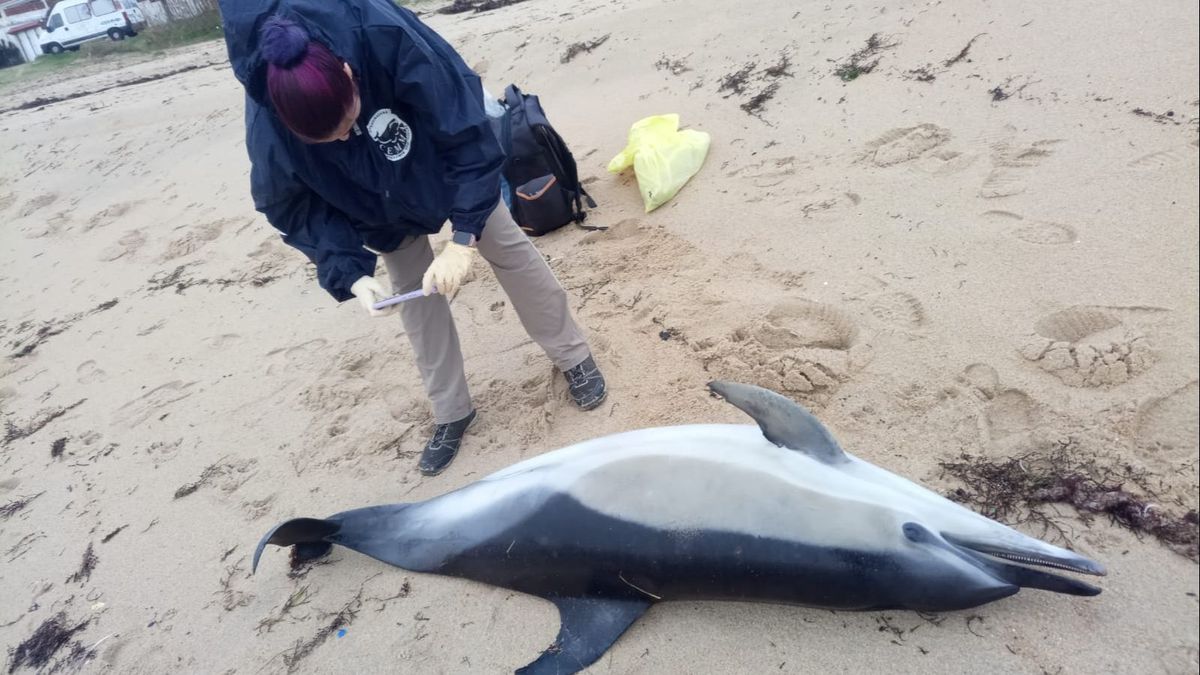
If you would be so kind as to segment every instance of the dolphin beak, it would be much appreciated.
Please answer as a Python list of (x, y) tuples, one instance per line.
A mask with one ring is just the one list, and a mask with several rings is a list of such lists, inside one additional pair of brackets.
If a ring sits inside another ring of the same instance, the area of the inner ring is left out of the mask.
[(1059, 548), (1055, 554), (1051, 554), (1016, 545), (997, 542), (988, 542), (942, 533), (943, 538), (949, 543), (962, 548), (1014, 562), (1053, 568), (1079, 573), (1097, 576), (1105, 576), (1108, 572), (1103, 565), (1095, 561)]

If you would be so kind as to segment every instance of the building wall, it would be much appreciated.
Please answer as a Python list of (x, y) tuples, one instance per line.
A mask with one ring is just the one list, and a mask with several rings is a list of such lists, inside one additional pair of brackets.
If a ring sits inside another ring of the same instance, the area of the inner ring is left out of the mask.
[[(41, 20), (47, 12), (49, 5), (45, 0), (19, 0), (9, 2), (0, 1), (0, 33), (7, 33), (7, 28), (20, 24)], [(42, 32), (40, 28), (36, 28), (16, 34), (5, 35), (5, 39), (19, 48), (27, 62), (31, 62), (42, 54), (37, 40)]]
[(14, 2), (0, 2), (0, 27), (8, 27), (16, 24), (43, 19), (50, 5), (44, 0), (18, 0)]
[(40, 28), (34, 28), (14, 35), (7, 36), (10, 42), (14, 43), (20, 48), (27, 63), (33, 61), (42, 54), (39, 44), (39, 39), (42, 32)]

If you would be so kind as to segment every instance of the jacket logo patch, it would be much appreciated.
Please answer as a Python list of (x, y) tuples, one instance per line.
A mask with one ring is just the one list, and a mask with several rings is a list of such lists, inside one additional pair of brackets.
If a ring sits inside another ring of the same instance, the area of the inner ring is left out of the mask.
[(399, 161), (407, 155), (411, 147), (412, 133), (409, 125), (389, 109), (380, 109), (373, 114), (368, 123), (367, 130), (371, 138), (377, 142), (389, 161)]

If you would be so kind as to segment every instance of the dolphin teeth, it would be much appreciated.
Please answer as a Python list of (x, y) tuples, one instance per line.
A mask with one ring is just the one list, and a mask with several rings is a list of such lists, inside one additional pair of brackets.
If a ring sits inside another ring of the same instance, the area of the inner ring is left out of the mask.
[(1074, 568), (1064, 564), (1055, 561), (1014, 554), (993, 553), (993, 555), (1011, 561), (1060, 569), (1066, 571), (1079, 571)]

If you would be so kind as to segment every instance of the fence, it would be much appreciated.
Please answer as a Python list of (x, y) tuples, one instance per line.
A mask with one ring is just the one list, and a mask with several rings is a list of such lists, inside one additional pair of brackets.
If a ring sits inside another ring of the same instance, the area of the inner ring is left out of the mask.
[(148, 24), (152, 26), (164, 25), (177, 20), (191, 18), (207, 11), (217, 11), (218, 7), (216, 0), (140, 0), (139, 5)]

